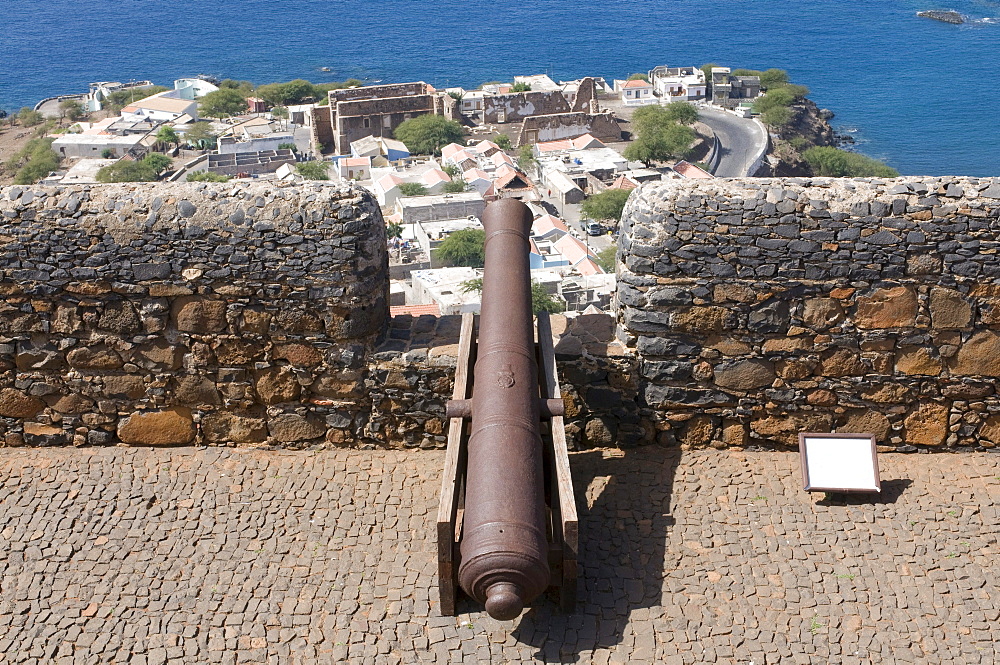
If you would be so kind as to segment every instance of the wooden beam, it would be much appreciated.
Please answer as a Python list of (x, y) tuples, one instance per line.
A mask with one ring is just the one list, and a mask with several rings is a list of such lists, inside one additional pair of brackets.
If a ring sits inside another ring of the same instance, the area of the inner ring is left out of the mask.
[[(457, 583), (457, 566), (454, 555), (456, 536), (459, 496), (461, 491), (460, 464), (466, 443), (464, 433), (465, 426), (462, 418), (450, 418), (446, 453), (442, 479), (442, 483), (436, 527), (439, 570), (438, 581), (440, 601), (440, 613), (445, 616), (456, 615)], [(462, 314), (462, 321), (453, 394), (455, 400), (470, 398), (469, 394), (475, 317), (472, 313)]]

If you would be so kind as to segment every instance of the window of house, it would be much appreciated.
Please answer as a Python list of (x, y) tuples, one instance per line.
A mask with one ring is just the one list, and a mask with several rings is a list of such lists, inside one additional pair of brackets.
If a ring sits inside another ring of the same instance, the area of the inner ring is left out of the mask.
[(363, 120), (363, 125), (365, 128), (369, 128), (371, 123), (370, 122), (370, 118), (366, 117)]
[(386, 115), (387, 116), (383, 116), (383, 127), (386, 128), (390, 128), (391, 126), (391, 120), (390, 116)]

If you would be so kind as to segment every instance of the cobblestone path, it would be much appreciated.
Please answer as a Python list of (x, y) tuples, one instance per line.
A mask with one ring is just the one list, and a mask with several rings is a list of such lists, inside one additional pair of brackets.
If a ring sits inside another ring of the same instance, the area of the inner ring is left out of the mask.
[(442, 452), (346, 451), (292, 453), (214, 449), (0, 449), (0, 663), (414, 663), (961, 663), (1000, 663), (1000, 565), (998, 559), (1000, 455), (882, 455), (883, 498), (834, 500), (801, 492), (797, 454), (702, 451), (682, 454), (661, 448), (576, 453), (572, 459), (581, 512), (582, 576), (578, 613), (565, 617), (548, 598), (510, 624), (497, 622), (466, 604), (460, 617), (438, 617), (432, 532)]

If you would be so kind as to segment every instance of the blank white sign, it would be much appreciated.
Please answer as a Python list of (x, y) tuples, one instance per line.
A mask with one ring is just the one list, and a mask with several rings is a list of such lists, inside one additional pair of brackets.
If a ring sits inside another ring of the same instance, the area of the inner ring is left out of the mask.
[(869, 436), (819, 437), (807, 435), (803, 435), (803, 443), (801, 451), (803, 458), (804, 483), (809, 490), (867, 491), (880, 492), (880, 487), (876, 458), (873, 454), (872, 441)]

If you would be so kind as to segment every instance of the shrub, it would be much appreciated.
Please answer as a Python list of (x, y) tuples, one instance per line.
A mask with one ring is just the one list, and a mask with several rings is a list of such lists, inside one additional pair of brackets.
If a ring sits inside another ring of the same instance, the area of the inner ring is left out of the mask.
[(511, 88), (511, 92), (516, 92), (514, 93), (522, 92), (526, 92), (531, 90), (531, 85), (526, 83), (520, 82), (514, 84)]
[(612, 245), (598, 252), (596, 256), (596, 262), (606, 273), (613, 273), (616, 269), (617, 246)]
[(14, 155), (5, 165), (9, 169), (17, 169), (15, 176), (15, 185), (32, 184), (45, 177), (52, 171), (56, 170), (60, 162), (60, 156), (51, 149), (51, 145), (54, 139), (48, 138), (37, 138), (29, 141), (24, 148)]
[(400, 195), (408, 197), (413, 197), (424, 196), (428, 194), (428, 190), (423, 184), (417, 183), (401, 183), (399, 186)]
[(497, 146), (503, 150), (510, 150), (512, 146), (509, 136), (502, 134), (498, 134), (494, 136), (493, 141)]
[(634, 73), (628, 76), (627, 81), (637, 80), (641, 80), (648, 83), (649, 81), (648, 75), (644, 73)]
[(897, 171), (882, 162), (860, 154), (825, 146), (811, 147), (803, 153), (803, 157), (811, 166), (815, 175), (838, 177), (895, 177), (899, 175)]
[(313, 161), (297, 163), (295, 167), (298, 173), (306, 179), (313, 180), (329, 180), (328, 170), (329, 166), (329, 162)]
[(294, 142), (285, 142), (287, 143), (282, 143), (278, 145), (278, 150), (286, 149), (290, 150), (294, 153), (297, 153), (298, 149)]
[(442, 191), (445, 193), (460, 193), (466, 191), (467, 185), (462, 179), (456, 179), (444, 184)]
[(101, 168), (96, 175), (98, 182), (106, 183), (125, 182), (150, 182), (158, 180), (160, 173), (171, 165), (172, 160), (164, 155), (157, 153), (151, 153), (139, 161), (123, 160), (119, 161), (114, 164)]
[(226, 175), (207, 171), (200, 171), (188, 175), (186, 179), (189, 182), (226, 182), (230, 180), (230, 177)]
[(23, 126), (28, 127), (36, 126), (44, 122), (44, 116), (39, 112), (27, 107), (22, 107), (19, 111), (17, 115), (18, 120)]

